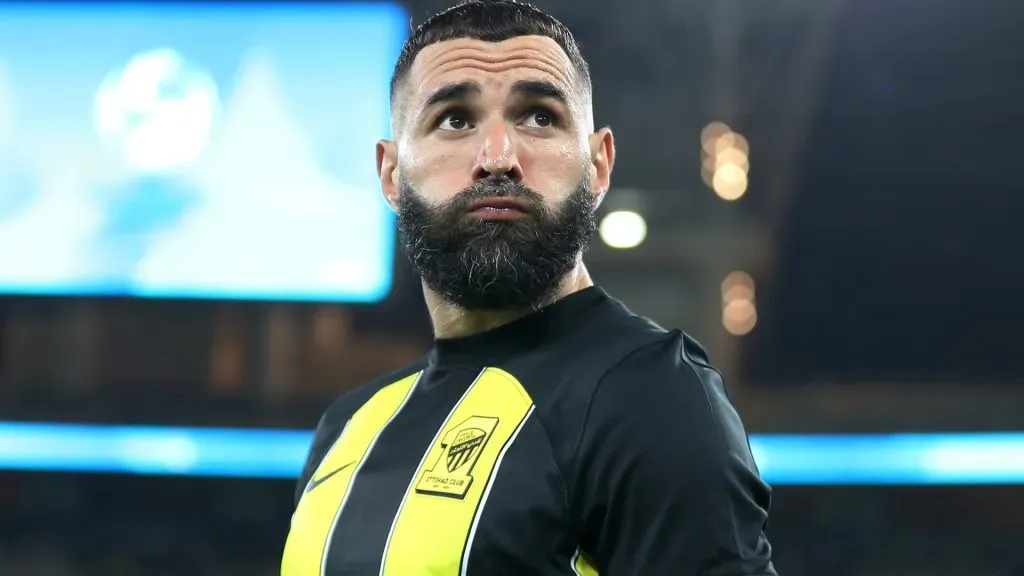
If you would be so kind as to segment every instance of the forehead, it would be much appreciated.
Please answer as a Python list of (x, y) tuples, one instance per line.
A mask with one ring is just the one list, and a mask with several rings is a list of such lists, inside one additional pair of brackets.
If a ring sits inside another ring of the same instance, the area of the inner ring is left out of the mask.
[(447, 84), (469, 80), (476, 80), (487, 90), (504, 88), (522, 79), (547, 80), (562, 88), (568, 93), (575, 93), (574, 87), (578, 86), (575, 70), (566, 54), (554, 40), (541, 36), (522, 36), (499, 42), (488, 42), (474, 39), (462, 38), (442, 42), (425, 47), (417, 56), (410, 70), (409, 81), (412, 100), (421, 103), (436, 89)]

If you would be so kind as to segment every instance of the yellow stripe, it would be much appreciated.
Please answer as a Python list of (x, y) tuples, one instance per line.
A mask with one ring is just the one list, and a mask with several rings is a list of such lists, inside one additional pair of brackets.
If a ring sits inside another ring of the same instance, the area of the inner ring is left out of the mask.
[(578, 550), (573, 559), (573, 568), (577, 576), (600, 576), (596, 568), (589, 560), (587, 556)]
[(518, 380), (500, 369), (488, 368), (482, 372), (442, 426), (433, 445), (429, 448), (421, 468), (414, 477), (396, 517), (385, 553), (380, 574), (386, 576), (428, 575), (433, 576), (458, 576), (471, 544), (470, 533), (480, 512), (487, 488), (504, 452), (532, 410), (533, 402)]
[(380, 433), (402, 406), (411, 393), (419, 374), (415, 374), (382, 388), (354, 414), (338, 439), (315, 471), (306, 492), (301, 498), (293, 517), (283, 556), (281, 572), (282, 576), (321, 576), (336, 522), (343, 506), (353, 479)]

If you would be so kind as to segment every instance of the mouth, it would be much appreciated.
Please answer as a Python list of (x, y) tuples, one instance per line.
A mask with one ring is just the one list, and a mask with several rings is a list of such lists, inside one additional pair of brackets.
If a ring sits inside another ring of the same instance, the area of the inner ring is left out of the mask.
[(473, 215), (484, 219), (495, 220), (509, 220), (521, 218), (529, 214), (525, 206), (517, 200), (512, 198), (497, 197), (495, 198), (483, 199), (472, 203), (469, 208), (468, 212)]

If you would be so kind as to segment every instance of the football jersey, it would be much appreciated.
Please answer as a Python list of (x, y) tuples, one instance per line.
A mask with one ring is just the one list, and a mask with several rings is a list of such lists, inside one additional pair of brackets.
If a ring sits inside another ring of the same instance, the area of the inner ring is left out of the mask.
[(634, 576), (776, 576), (765, 531), (771, 490), (760, 479), (742, 426), (718, 375), (697, 343), (680, 331), (659, 328), (595, 287), (575, 293), (547, 307), (494, 330), (462, 338), (438, 340), (429, 355), (413, 365), (344, 394), (323, 414), (297, 492), (295, 509), (282, 560), (282, 576)]

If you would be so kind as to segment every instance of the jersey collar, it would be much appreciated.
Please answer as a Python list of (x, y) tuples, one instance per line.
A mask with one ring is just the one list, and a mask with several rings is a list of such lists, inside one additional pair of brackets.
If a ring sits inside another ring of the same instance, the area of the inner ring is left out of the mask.
[(525, 352), (579, 329), (584, 324), (589, 311), (611, 300), (607, 293), (599, 287), (593, 286), (573, 293), (537, 311), (509, 323), (488, 331), (460, 338), (438, 339), (430, 355), (431, 364), (486, 364)]

